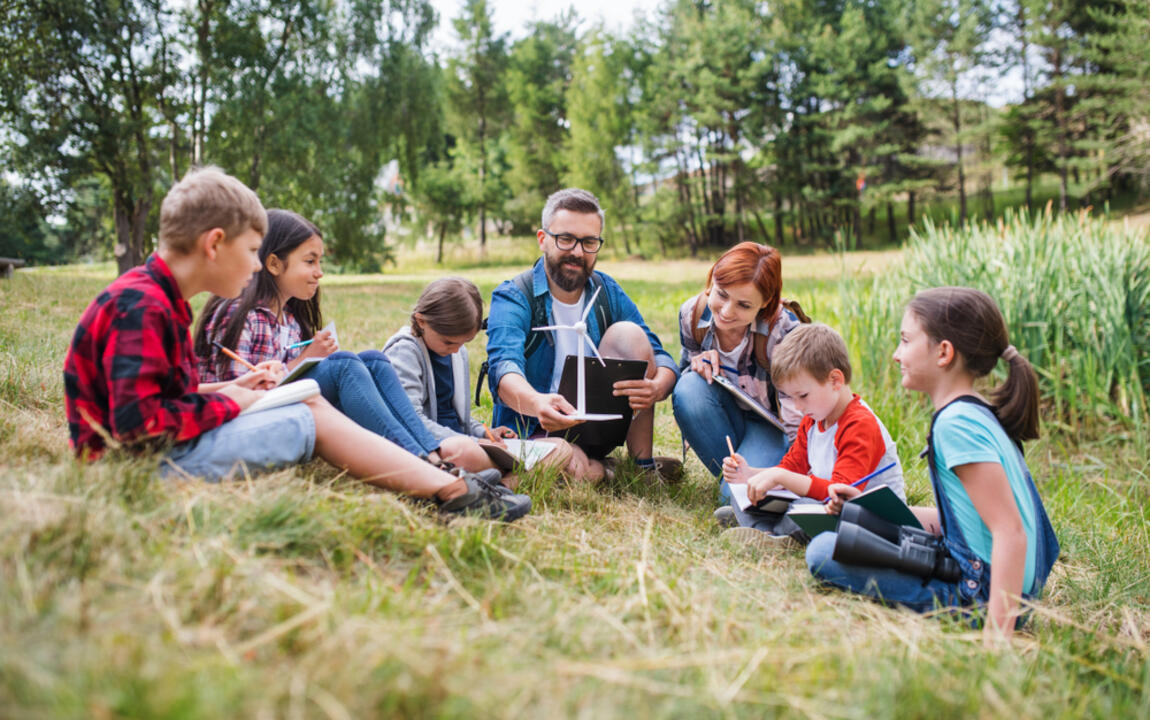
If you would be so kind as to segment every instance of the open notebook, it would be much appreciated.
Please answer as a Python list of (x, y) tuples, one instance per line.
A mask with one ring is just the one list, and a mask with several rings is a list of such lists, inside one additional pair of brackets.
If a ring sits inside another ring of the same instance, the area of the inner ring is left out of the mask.
[(251, 405), (242, 411), (240, 415), (271, 409), (285, 405), (299, 402), (320, 394), (320, 390), (316, 381), (309, 378), (304, 378), (288, 384), (279, 386), (268, 391)]

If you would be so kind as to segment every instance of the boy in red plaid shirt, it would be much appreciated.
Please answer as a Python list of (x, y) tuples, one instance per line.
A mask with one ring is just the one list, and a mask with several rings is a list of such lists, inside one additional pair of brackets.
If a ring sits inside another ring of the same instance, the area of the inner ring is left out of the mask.
[(257, 254), (267, 222), (262, 204), (249, 188), (216, 168), (195, 169), (169, 191), (161, 207), (159, 247), (144, 264), (119, 277), (90, 304), (82, 315), (64, 364), (65, 394), (71, 446), (81, 459), (96, 460), (111, 446), (167, 450), (160, 472), (203, 477), (214, 482), (229, 476), (241, 465), (254, 470), (308, 462), (314, 454), (372, 484), (434, 501), (444, 512), (472, 513), (512, 520), (530, 510), (529, 497), (511, 494), (481, 475), (449, 475), (350, 421), (321, 398), (238, 416), (280, 378), (284, 368), (277, 362), (261, 363), (256, 370), (229, 382), (200, 384), (190, 333), (192, 314), (188, 299), (204, 291), (227, 297), (237, 297), (260, 265)]

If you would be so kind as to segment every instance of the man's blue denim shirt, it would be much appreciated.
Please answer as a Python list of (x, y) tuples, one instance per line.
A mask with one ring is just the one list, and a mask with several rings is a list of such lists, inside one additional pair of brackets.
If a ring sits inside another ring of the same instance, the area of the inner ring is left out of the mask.
[[(531, 304), (511, 279), (500, 284), (493, 292), (487, 328), (488, 382), (494, 401), (493, 424), (507, 426), (527, 437), (539, 427), (536, 418), (520, 415), (502, 403), (497, 391), (501, 379), (509, 373), (523, 375), (537, 392), (549, 394), (555, 358), (553, 331), (548, 331), (548, 337), (528, 359), (523, 356), (531, 326)], [(613, 278), (599, 271), (594, 271), (603, 286), (602, 296), (597, 302), (609, 301), (613, 313), (613, 321), (631, 321), (643, 328), (653, 348), (657, 365), (668, 368), (678, 376), (679, 368), (671, 356), (663, 347), (658, 337), (648, 328), (636, 306)], [(536, 296), (544, 296), (548, 324), (553, 324), (552, 300), (542, 258), (533, 267), (533, 290)], [(603, 333), (594, 312), (587, 317), (588, 331), (591, 341), (598, 345)], [(588, 300), (593, 289), (589, 280), (582, 296)]]

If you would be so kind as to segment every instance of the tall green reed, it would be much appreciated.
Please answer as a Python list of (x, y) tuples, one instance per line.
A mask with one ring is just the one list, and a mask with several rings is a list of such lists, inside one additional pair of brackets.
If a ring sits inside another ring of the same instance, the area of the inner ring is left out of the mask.
[(889, 360), (902, 309), (914, 292), (929, 287), (957, 285), (981, 288), (995, 298), (1006, 317), (1012, 342), (1034, 364), (1042, 385), (1045, 423), (1076, 433), (1118, 428), (1138, 443), (1145, 443), (1150, 392), (1150, 247), (1143, 233), (1085, 215), (1055, 216), (1049, 209), (1037, 214), (1009, 211), (995, 224), (982, 223), (962, 228), (936, 226), (927, 219), (923, 229), (912, 234), (899, 269), (874, 279), (868, 292), (858, 292), (854, 278), (844, 278), (844, 300), (842, 325), (859, 357), (861, 375), (880, 392), (898, 388), (898, 375)]

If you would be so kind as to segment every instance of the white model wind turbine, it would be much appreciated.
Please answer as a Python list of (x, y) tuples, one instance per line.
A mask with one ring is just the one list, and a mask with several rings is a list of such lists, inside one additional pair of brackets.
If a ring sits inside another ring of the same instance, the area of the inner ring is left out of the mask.
[(586, 320), (601, 289), (599, 286), (591, 297), (579, 321), (572, 325), (557, 325), (532, 328), (533, 331), (552, 331), (571, 330), (576, 332), (578, 336), (577, 381), (576, 404), (577, 412), (573, 415), (567, 415), (568, 418), (586, 421), (620, 420), (623, 416), (619, 414), (604, 414), (586, 413), (585, 367), (584, 367), (585, 347), (589, 345), (601, 365), (606, 366), (605, 362), (595, 346), (586, 333)]

